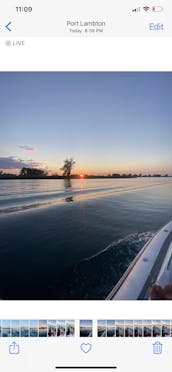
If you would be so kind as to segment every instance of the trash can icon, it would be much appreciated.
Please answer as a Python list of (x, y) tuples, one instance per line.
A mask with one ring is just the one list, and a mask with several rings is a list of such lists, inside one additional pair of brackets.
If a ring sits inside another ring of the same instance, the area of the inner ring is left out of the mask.
[(155, 342), (153, 345), (153, 353), (156, 354), (162, 354), (162, 343), (158, 342)]

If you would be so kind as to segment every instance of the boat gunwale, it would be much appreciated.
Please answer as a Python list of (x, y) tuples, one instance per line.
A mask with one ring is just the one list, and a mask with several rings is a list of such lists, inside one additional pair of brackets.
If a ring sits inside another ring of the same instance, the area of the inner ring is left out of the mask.
[[(106, 300), (114, 300), (114, 298), (115, 296), (122, 286), (127, 278), (130, 274), (135, 266), (150, 244), (155, 238), (158, 234), (164, 231), (164, 233), (166, 228), (171, 224), (172, 224), (172, 221), (169, 221), (168, 223), (159, 229), (151, 239), (145, 244), (141, 250), (134, 259), (129, 266), (120, 279), (113, 288), (105, 299)], [(167, 241), (172, 233), (172, 226), (171, 229), (166, 237), (159, 253), (157, 257), (150, 273), (137, 299), (141, 299), (143, 292), (145, 293), (145, 287), (147, 287), (147, 283), (149, 278), (156, 263), (159, 259), (159, 256), (164, 245), (166, 245)], [(167, 249), (167, 251), (169, 247), (168, 245)], [(144, 293), (144, 295), (143, 298), (145, 295)]]

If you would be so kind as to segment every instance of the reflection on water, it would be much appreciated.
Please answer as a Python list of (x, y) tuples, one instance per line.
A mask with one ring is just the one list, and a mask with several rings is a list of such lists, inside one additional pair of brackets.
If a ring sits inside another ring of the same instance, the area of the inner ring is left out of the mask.
[(65, 178), (64, 181), (64, 189), (68, 189), (67, 190), (72, 188), (72, 180), (69, 178)]
[[(71, 193), (72, 191), (72, 180), (69, 178), (65, 178), (64, 181), (64, 189), (67, 193)], [(64, 202), (71, 203), (69, 202), (74, 202), (74, 200), (73, 196), (67, 196), (64, 200), (66, 201)]]
[(70, 197), (65, 198), (65, 201), (68, 202), (74, 202), (74, 198), (72, 196)]

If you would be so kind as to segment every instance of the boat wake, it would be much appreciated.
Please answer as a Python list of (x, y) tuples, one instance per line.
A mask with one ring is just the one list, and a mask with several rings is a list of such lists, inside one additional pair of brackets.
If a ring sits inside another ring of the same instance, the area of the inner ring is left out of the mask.
[(135, 233), (128, 235), (122, 239), (116, 240), (111, 243), (100, 252), (82, 261), (74, 267), (67, 281), (65, 279), (65, 287), (60, 282), (58, 286), (59, 287), (63, 286), (62, 293), (58, 294), (62, 299), (77, 299), (90, 300), (105, 299), (114, 286), (119, 280), (127, 268), (142, 248), (154, 235), (154, 231), (146, 231), (148, 232)]
[(135, 192), (153, 188), (156, 186), (161, 186), (167, 183), (165, 182), (156, 182), (158, 183), (151, 184), (131, 186), (117, 186), (102, 188), (92, 188), (68, 190), (65, 192), (59, 192), (61, 191), (49, 193), (44, 194), (34, 193), (30, 196), (17, 196), (17, 198), (7, 198), (0, 200), (2, 206), (0, 209), (0, 215), (11, 213), (21, 212), (26, 211), (33, 209), (37, 209), (43, 207), (48, 207), (71, 202), (78, 202), (83, 200), (92, 199), (102, 198), (119, 194), (122, 194), (130, 192)]

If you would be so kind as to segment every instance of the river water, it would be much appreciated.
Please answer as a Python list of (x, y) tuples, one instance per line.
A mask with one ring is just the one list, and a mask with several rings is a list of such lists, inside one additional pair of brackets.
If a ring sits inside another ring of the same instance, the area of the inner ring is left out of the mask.
[(151, 238), (159, 228), (172, 219), (172, 178), (165, 178), (108, 179), (54, 180), (49, 179), (41, 180), (0, 180), (0, 298), (5, 299), (104, 299), (110, 291), (147, 240)]

